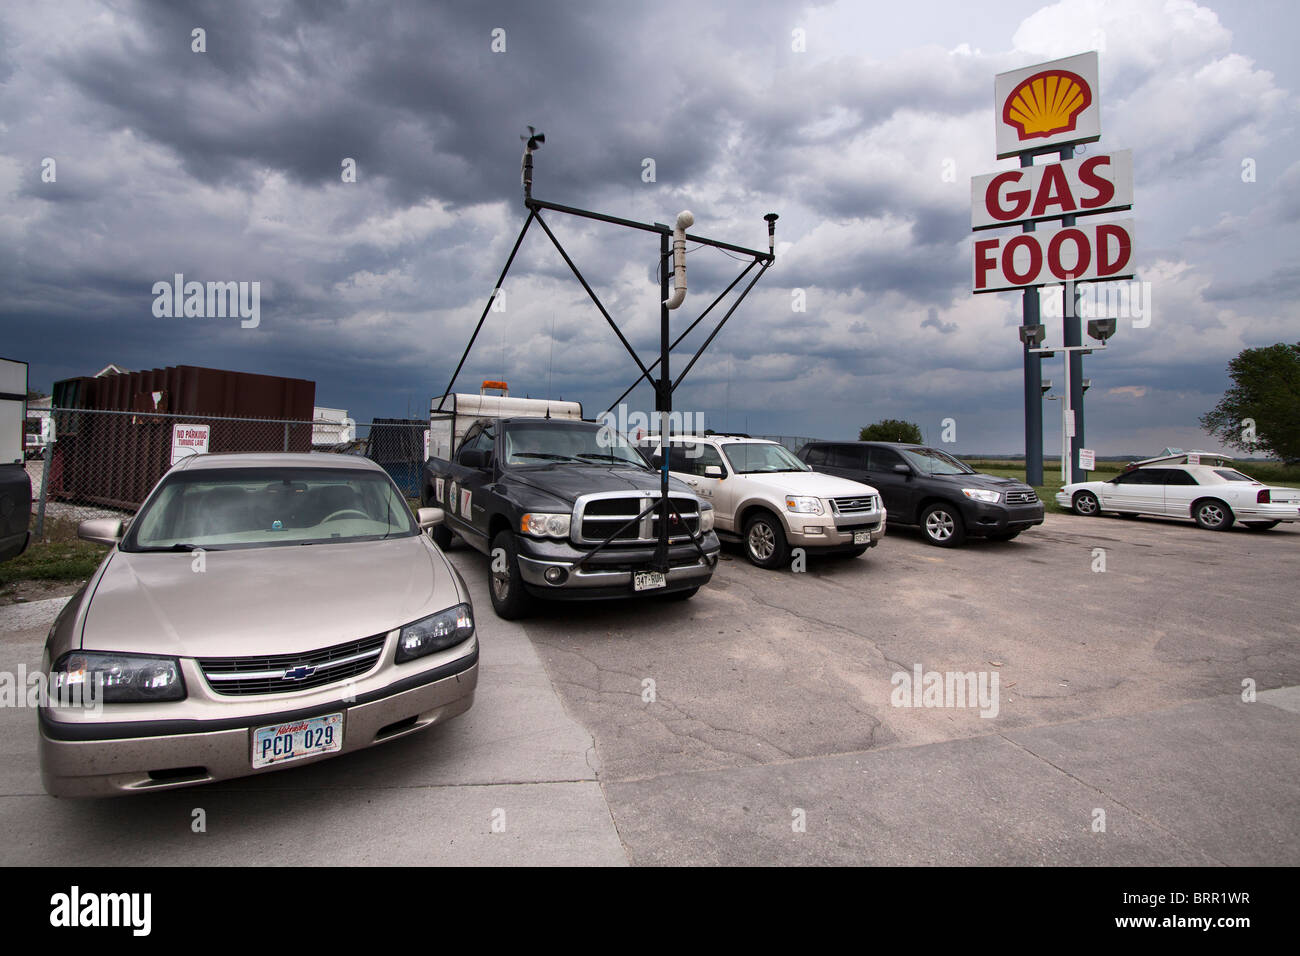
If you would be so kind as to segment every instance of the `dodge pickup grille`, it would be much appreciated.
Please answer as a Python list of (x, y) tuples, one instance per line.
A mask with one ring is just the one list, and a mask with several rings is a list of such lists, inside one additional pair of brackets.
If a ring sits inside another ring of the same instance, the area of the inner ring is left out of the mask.
[(1007, 504), (1028, 504), (1037, 502), (1039, 500), (1035, 491), (1031, 490), (1025, 491), (1015, 491), (1007, 492), (1005, 498)]
[[(651, 494), (616, 494), (585, 496), (578, 499), (575, 508), (572, 536), (576, 543), (595, 545), (613, 535), (617, 544), (651, 544), (657, 541), (659, 515), (652, 513), (634, 521), (658, 496)], [(690, 534), (699, 532), (699, 512), (696, 500), (682, 496), (670, 496), (670, 501), (681, 519), (670, 513), (670, 542), (689, 541)]]
[(242, 696), (293, 692), (339, 681), (365, 673), (375, 666), (384, 647), (386, 634), (379, 635), (300, 654), (230, 658), (205, 658), (197, 661), (211, 689), (219, 695)]

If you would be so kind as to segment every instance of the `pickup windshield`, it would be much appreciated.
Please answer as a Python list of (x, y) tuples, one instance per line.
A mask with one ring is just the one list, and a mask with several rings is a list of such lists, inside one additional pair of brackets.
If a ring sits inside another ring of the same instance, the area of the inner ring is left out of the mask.
[(921, 473), (932, 475), (956, 475), (975, 474), (974, 470), (962, 462), (943, 452), (932, 448), (900, 448), (899, 450), (911, 465)]
[(417, 534), (418, 530), (408, 507), (387, 475), (368, 470), (328, 468), (244, 468), (185, 471), (168, 477), (145, 504), (122, 543), (125, 551), (221, 550), (239, 548), (340, 543)]
[(738, 442), (723, 445), (723, 450), (736, 473), (753, 473), (811, 471), (810, 467), (804, 464), (783, 446), (777, 444)]
[(503, 435), (505, 461), (512, 466), (562, 463), (629, 465), (644, 469), (649, 468), (645, 460), (615, 429), (584, 422), (567, 423), (541, 420), (534, 423), (516, 422), (505, 424)]

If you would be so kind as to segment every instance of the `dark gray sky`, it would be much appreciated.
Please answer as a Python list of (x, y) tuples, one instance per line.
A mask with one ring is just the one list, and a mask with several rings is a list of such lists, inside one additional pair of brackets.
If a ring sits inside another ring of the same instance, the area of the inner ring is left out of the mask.
[[(836, 438), (884, 416), (914, 419), (937, 442), (943, 419), (956, 419), (958, 452), (1022, 450), (1019, 294), (970, 295), (969, 177), (1012, 165), (993, 159), (993, 74), (1093, 48), (1101, 57), (1102, 149), (1134, 149), (1139, 279), (1151, 283), (1151, 324), (1141, 329), (1124, 322), (1109, 351), (1088, 361), (1088, 443), (1102, 455), (1153, 452), (1168, 444), (1212, 447), (1195, 423), (1226, 387), (1225, 363), (1242, 348), (1300, 338), (1297, 224), (1300, 220), (1294, 4), (1147, 0), (983, 3), (684, 3), (16, 2), (0, 11), (0, 354), (29, 361), (35, 387), (115, 363), (132, 369), (191, 364), (315, 379), (318, 404), (345, 407), (358, 419), (421, 412), (444, 386), (522, 221), (518, 135), (531, 122), (548, 137), (537, 157), (536, 195), (641, 220), (670, 222), (682, 207), (696, 213), (696, 231), (747, 246), (766, 246), (764, 212), (779, 212), (777, 262), (679, 391), (676, 403), (718, 428)], [(534, 233), (506, 284), (506, 312), (492, 314), (458, 386), (504, 376), (516, 393), (580, 399), (592, 414), (622, 391), (636, 370), (540, 232)], [(649, 362), (657, 347), (656, 238), (551, 215), (551, 224)], [(261, 282), (261, 326), (242, 330), (237, 319), (154, 317), (152, 286), (178, 273), (188, 280)], [(673, 325), (682, 329), (742, 265), (713, 250), (689, 256), (691, 293)], [(1045, 445), (1057, 448), (1056, 403), (1047, 404)], [(341, 182), (342, 159), (356, 160), (357, 182)], [(193, 29), (206, 30), (206, 53), (192, 52)], [(645, 387), (632, 394), (633, 408), (653, 406)], [(791, 311), (793, 290), (804, 290), (807, 312)], [(644, 159), (654, 159), (656, 182), (642, 181)], [(55, 160), (56, 181), (42, 181), (45, 159)], [(491, 50), (496, 29), (504, 30), (505, 52)], [(1059, 359), (1044, 374), (1060, 381)]]

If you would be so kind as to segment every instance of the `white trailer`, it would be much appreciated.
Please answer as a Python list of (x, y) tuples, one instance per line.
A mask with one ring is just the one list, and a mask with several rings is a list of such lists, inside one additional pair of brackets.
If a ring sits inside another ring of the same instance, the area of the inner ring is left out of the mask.
[(580, 402), (510, 397), (506, 382), (485, 380), (478, 393), (454, 393), (431, 401), (429, 437), (427, 457), (449, 459), (472, 424), (479, 419), (527, 417), (581, 420), (583, 416)]

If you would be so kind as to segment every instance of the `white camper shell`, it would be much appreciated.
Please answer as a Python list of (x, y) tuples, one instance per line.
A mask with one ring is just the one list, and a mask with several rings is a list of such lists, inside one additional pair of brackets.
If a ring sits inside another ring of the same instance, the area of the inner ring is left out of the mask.
[[(517, 417), (527, 417), (581, 420), (583, 416), (580, 402), (510, 397), (506, 382), (484, 381), (478, 394), (466, 393), (452, 393), (444, 398), (431, 399), (428, 456), (448, 460), (468, 430), (476, 420)], [(487, 394), (493, 390), (500, 394)]]

